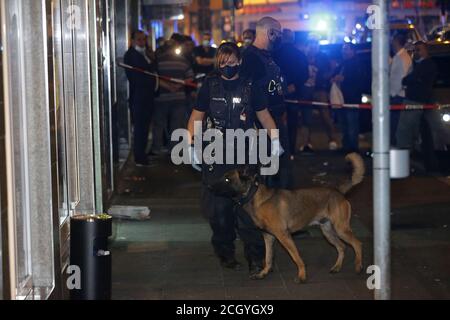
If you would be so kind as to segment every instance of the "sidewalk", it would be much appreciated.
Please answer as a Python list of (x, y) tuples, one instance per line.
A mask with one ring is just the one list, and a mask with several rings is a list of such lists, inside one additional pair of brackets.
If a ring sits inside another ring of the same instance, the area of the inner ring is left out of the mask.
[[(274, 272), (265, 279), (258, 281), (249, 280), (247, 271), (231, 271), (221, 268), (213, 253), (210, 243), (211, 232), (207, 221), (202, 217), (199, 209), (200, 177), (188, 167), (178, 167), (168, 164), (168, 159), (160, 159), (158, 166), (151, 168), (136, 168), (132, 165), (127, 165), (124, 178), (120, 182), (114, 204), (148, 206), (152, 211), (150, 220), (144, 222), (114, 221), (113, 260), (113, 299), (361, 299), (373, 299), (373, 293), (366, 288), (367, 274), (356, 275), (353, 270), (354, 253), (348, 248), (341, 273), (334, 275), (327, 273), (337, 259), (335, 249), (328, 244), (317, 227), (308, 228), (310, 236), (296, 237), (296, 243), (307, 266), (307, 284), (294, 284), (295, 267), (286, 252), (277, 243)], [(392, 228), (392, 299), (450, 299), (450, 293), (450, 208), (450, 186), (432, 177), (423, 176), (419, 173), (410, 179), (392, 182), (393, 205)], [(294, 172), (299, 188), (314, 185), (335, 185), (351, 173), (341, 155), (323, 151), (312, 157), (298, 157)], [(363, 243), (364, 267), (372, 265), (372, 204), (370, 159), (366, 159), (368, 178), (350, 194), (353, 210), (352, 226), (356, 235)], [(238, 260), (243, 261), (242, 243), (236, 242)], [(142, 177), (137, 181), (132, 181), (135, 176)]]

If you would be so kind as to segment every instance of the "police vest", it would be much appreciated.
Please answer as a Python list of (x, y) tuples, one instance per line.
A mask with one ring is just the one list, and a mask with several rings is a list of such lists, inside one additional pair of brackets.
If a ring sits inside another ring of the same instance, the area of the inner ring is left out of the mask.
[[(226, 81), (217, 76), (212, 76), (207, 78), (205, 85), (209, 85), (210, 98), (209, 105), (209, 109), (206, 114), (206, 120), (204, 123), (204, 129), (218, 129), (222, 134), (225, 139), (227, 129), (241, 129), (246, 130), (254, 127), (255, 123), (255, 113), (251, 105), (251, 98), (252, 82), (247, 80), (242, 79), (235, 90), (225, 90), (223, 83)], [(226, 171), (236, 168), (236, 164), (231, 164), (209, 165), (203, 164), (203, 183), (210, 186), (217, 182), (223, 175)], [(236, 159), (237, 154), (235, 145), (233, 145), (235, 158)], [(226, 143), (224, 143), (224, 154), (227, 154)], [(246, 141), (246, 153), (248, 150), (248, 141)], [(204, 147), (210, 143), (204, 142)], [(225, 164), (227, 159), (223, 159)]]
[(235, 90), (225, 90), (223, 83), (226, 80), (221, 79), (217, 76), (208, 78), (210, 95), (210, 99), (209, 110), (207, 114), (207, 129), (215, 128), (225, 133), (226, 129), (241, 129), (246, 130), (253, 127), (255, 119), (254, 112), (251, 107), (251, 94), (252, 82), (247, 80), (242, 80)]
[(265, 67), (265, 76), (261, 80), (264, 86), (267, 86), (263, 89), (268, 93), (269, 106), (268, 108), (273, 117), (277, 117), (281, 116), (285, 111), (284, 96), (284, 92), (286, 92), (286, 84), (281, 74), (281, 70), (270, 55), (261, 50), (254, 50), (260, 58), (263, 63)]

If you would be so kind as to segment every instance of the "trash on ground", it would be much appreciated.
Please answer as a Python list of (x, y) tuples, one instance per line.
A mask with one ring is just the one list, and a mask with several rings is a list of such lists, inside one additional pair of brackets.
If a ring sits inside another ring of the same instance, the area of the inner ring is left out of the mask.
[(315, 175), (317, 177), (322, 177), (327, 175), (327, 173), (326, 172), (322, 172)]
[(117, 218), (131, 220), (140, 220), (138, 221), (146, 220), (150, 219), (150, 210), (148, 207), (140, 206), (122, 206), (116, 205), (118, 206), (113, 206), (107, 211), (109, 215), (110, 215), (114, 218)]

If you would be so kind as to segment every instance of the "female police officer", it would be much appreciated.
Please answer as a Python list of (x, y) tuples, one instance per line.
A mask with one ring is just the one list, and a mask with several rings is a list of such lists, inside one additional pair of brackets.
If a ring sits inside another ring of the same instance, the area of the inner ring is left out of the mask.
[[(192, 144), (194, 137), (194, 124), (199, 121), (206, 125), (206, 127), (220, 130), (225, 137), (227, 129), (241, 129), (245, 130), (254, 127), (256, 118), (269, 133), (271, 139), (272, 155), (279, 156), (283, 151), (279, 141), (275, 123), (267, 109), (267, 96), (249, 81), (239, 76), (241, 60), (240, 50), (235, 43), (224, 43), (218, 49), (215, 59), (215, 73), (207, 78), (199, 92), (197, 105), (193, 110), (188, 126)], [(212, 244), (216, 254), (219, 258), (223, 267), (239, 270), (241, 266), (235, 258), (234, 240), (236, 239), (236, 227), (239, 234), (244, 243), (245, 254), (248, 261), (251, 274), (258, 272), (263, 265), (265, 251), (263, 237), (249, 216), (229, 198), (216, 195), (208, 189), (208, 185), (214, 178), (218, 178), (233, 167), (227, 160), (227, 164), (216, 164), (208, 166), (203, 166), (203, 181), (202, 204), (203, 213), (208, 217), (213, 232)], [(196, 155), (192, 147), (191, 154)]]

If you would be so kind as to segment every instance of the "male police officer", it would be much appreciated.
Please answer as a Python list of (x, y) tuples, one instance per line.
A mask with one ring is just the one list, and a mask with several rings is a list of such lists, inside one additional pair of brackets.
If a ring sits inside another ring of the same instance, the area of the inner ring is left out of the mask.
[[(257, 22), (256, 29), (256, 38), (253, 44), (246, 49), (243, 53), (242, 72), (243, 77), (251, 79), (255, 85), (260, 86), (268, 97), (269, 106), (269, 110), (275, 121), (277, 127), (280, 131), (281, 146), (289, 146), (286, 116), (286, 108), (284, 102), (284, 91), (286, 91), (285, 84), (279, 67), (272, 58), (271, 51), (278, 49), (281, 44), (282, 31), (280, 23), (276, 20), (270, 17), (264, 17)], [(271, 187), (288, 189), (292, 187), (291, 162), (289, 161), (290, 155), (288, 148), (286, 148), (286, 152), (280, 157), (280, 168), (279, 173), (275, 176), (269, 177), (267, 183)]]

